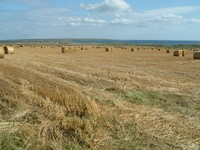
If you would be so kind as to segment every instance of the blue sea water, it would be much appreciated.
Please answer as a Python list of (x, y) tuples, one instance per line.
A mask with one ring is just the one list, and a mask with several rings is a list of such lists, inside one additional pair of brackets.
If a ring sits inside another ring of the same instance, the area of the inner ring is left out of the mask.
[(82, 43), (120, 43), (135, 44), (155, 44), (170, 45), (184, 45), (188, 44), (191, 45), (196, 44), (200, 44), (200, 41), (183, 41), (167, 40), (73, 40), (73, 42)]

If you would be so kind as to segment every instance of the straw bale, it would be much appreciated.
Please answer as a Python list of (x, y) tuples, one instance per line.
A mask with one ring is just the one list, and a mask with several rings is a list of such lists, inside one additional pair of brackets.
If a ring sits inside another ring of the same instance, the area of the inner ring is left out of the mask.
[(131, 48), (131, 50), (133, 53), (136, 49), (135, 48)]
[(114, 48), (112, 47), (106, 47), (105, 50), (107, 52), (113, 52), (114, 50)]
[(200, 52), (196, 52), (193, 54), (193, 58), (196, 59), (200, 59)]
[(171, 51), (171, 49), (167, 49), (166, 52), (166, 53), (170, 53)]
[(175, 50), (173, 54), (173, 56), (182, 56), (182, 50)]
[(73, 47), (61, 47), (61, 52), (64, 53), (72, 53), (76, 52), (76, 49)]
[(0, 49), (0, 58), (4, 58), (4, 50), (1, 46)]
[(182, 55), (183, 57), (187, 55), (187, 51), (183, 50), (185, 51), (182, 51)]
[(14, 54), (15, 52), (14, 47), (8, 46), (4, 46), (4, 53), (7, 54)]

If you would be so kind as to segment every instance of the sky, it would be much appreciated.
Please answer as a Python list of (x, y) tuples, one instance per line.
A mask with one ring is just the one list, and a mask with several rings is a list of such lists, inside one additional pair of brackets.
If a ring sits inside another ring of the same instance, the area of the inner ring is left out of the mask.
[(0, 0), (0, 40), (24, 39), (63, 38), (85, 38), (108, 39), (137, 40), (195, 40), (200, 41), (200, 0)]

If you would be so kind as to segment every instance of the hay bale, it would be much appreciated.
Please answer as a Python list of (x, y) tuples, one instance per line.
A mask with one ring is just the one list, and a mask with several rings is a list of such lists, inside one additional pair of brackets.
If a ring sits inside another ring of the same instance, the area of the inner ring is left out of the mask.
[(195, 52), (193, 55), (193, 59), (200, 59), (200, 52)]
[(135, 48), (131, 48), (131, 52), (134, 52), (136, 49)]
[(89, 46), (85, 46), (84, 49), (84, 50), (88, 51), (86, 50), (90, 50), (90, 47)]
[(125, 50), (130, 50), (132, 48), (128, 47), (125, 47)]
[(113, 52), (114, 50), (114, 48), (112, 47), (106, 47), (105, 50), (107, 52)]
[(81, 50), (85, 50), (85, 46), (84, 48), (82, 45)]
[(41, 49), (46, 48), (48, 47), (46, 46), (41, 46)]
[(173, 54), (173, 56), (182, 56), (182, 50), (175, 50)]
[(182, 55), (183, 57), (187, 55), (187, 51), (182, 51)]
[(167, 49), (166, 52), (166, 53), (170, 53), (171, 51), (171, 49)]
[(3, 58), (4, 58), (4, 50), (1, 46), (0, 48), (0, 59)]
[(61, 52), (64, 53), (72, 53), (76, 52), (76, 49), (72, 47), (61, 47)]
[(8, 46), (4, 46), (4, 53), (7, 54), (14, 54), (15, 52), (14, 47)]

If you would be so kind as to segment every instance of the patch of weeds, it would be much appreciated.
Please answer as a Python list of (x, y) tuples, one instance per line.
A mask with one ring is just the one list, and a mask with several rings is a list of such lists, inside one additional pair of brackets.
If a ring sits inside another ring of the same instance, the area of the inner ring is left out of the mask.
[[(151, 91), (151, 92), (143, 90), (139, 90), (137, 91), (128, 91), (121, 94), (121, 97), (125, 99), (127, 101), (135, 104), (142, 105), (155, 106), (162, 109), (169, 111), (184, 113), (185, 114), (190, 115), (189, 111), (190, 113), (191, 111), (191, 115), (195, 114), (194, 111), (196, 112), (199, 112), (199, 106), (198, 101), (193, 100), (192, 97), (187, 96), (183, 95), (175, 94), (168, 94)], [(200, 113), (197, 113), (198, 114)]]
[(148, 102), (149, 104), (147, 97), (148, 99), (148, 95), (147, 92), (143, 91), (130, 91), (123, 93), (123, 97), (130, 102), (133, 103), (141, 105), (148, 105)]
[(123, 90), (117, 87), (107, 87), (109, 88), (105, 88), (105, 91), (116, 93), (120, 93), (125, 92)]
[(25, 148), (25, 144), (24, 140), (17, 136), (13, 134), (8, 131), (5, 131), (1, 133), (0, 138), (0, 149), (3, 150), (21, 150)]

